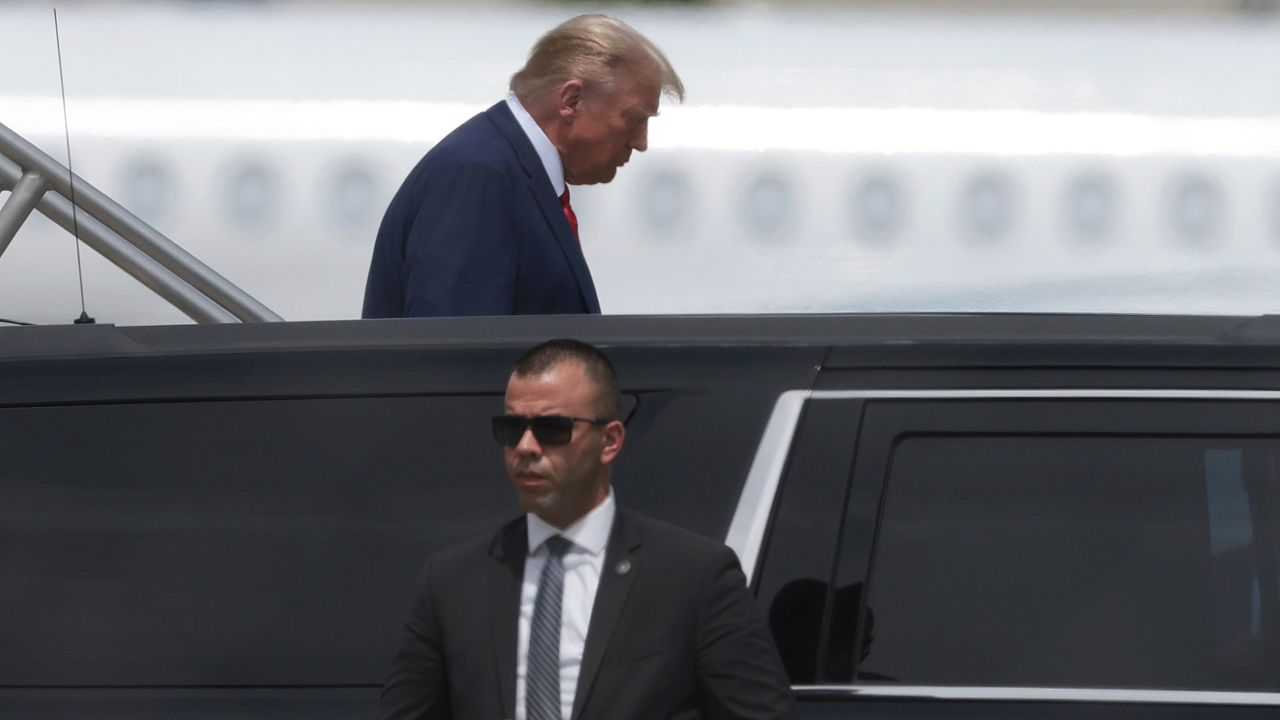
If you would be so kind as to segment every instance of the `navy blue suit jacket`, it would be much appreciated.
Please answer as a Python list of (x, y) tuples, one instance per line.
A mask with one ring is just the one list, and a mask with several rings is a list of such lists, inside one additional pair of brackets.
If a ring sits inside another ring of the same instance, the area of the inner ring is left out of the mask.
[(500, 102), (461, 125), (430, 150), (407, 177), (386, 211), (375, 244), (364, 297), (363, 317), (600, 313), (599, 303), (588, 267), (541, 161), (506, 103)]

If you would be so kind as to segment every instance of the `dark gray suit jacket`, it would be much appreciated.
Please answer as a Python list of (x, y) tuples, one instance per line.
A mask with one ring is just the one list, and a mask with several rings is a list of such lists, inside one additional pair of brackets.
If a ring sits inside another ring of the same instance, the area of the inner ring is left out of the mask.
[[(756, 720), (796, 717), (794, 703), (774, 644), (747, 589), (736, 556), (723, 544), (619, 508), (610, 537), (588, 632), (572, 720), (652, 720), (710, 718)], [(521, 518), (504, 526), (497, 534), (444, 550), (429, 558), (381, 699), (380, 717), (384, 720), (501, 720), (514, 717), (518, 614), (527, 542), (526, 520)]]

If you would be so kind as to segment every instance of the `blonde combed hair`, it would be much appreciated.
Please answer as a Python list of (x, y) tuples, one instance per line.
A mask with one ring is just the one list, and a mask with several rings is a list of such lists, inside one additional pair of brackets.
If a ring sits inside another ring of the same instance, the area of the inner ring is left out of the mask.
[(542, 102), (566, 81), (577, 79), (591, 90), (611, 91), (614, 74), (621, 68), (647, 70), (654, 67), (664, 93), (683, 102), (685, 93), (683, 84), (664, 54), (649, 40), (625, 23), (606, 15), (588, 14), (572, 18), (546, 33), (535, 44), (524, 67), (513, 75), (510, 81), (510, 90), (525, 104)]

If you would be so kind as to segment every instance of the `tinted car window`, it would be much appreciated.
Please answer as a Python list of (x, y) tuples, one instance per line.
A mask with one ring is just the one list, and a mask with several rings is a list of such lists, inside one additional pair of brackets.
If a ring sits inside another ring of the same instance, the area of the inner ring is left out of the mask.
[(768, 551), (757, 573), (756, 590), (788, 677), (793, 684), (812, 683), (826, 675), (821, 650), (823, 636), (842, 638), (831, 642), (852, 642), (847, 624), (832, 626), (827, 608), (858, 604), (861, 585), (851, 588), (836, 588), (829, 582), (833, 564), (853, 450), (845, 440), (858, 427), (861, 403), (812, 402), (805, 408), (776, 501)]
[(1236, 437), (1123, 437), (1082, 434), (996, 434), (903, 437), (894, 445), (870, 581), (859, 680), (923, 684), (1052, 685), (1197, 689), (1266, 689), (1280, 676), (1274, 625), (1280, 618), (1277, 577), (1277, 492), (1280, 488), (1280, 439)]

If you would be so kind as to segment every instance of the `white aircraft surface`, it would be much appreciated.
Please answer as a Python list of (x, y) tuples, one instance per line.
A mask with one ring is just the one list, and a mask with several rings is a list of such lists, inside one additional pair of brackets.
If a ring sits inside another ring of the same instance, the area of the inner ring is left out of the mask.
[[(610, 185), (574, 188), (585, 248), (606, 314), (867, 311), (1031, 311), (1259, 313), (1276, 312), (1280, 266), (1280, 23), (1232, 18), (951, 15), (767, 7), (641, 8), (606, 6), (663, 47), (689, 88), (685, 106), (665, 101), (649, 143)], [(289, 320), (358, 318), (371, 248), (382, 213), (406, 173), (432, 144), (463, 120), (498, 100), (538, 34), (588, 6), (383, 6), (83, 4), (59, 10), (72, 164), (75, 171)], [(0, 120), (65, 163), (66, 153), (52, 12), (46, 5), (0, 5), (8, 65), (0, 77)], [(35, 214), (0, 259), (0, 317), (44, 324), (69, 322), (81, 312), (73, 239)], [(189, 320), (87, 248), (82, 248), (87, 311), (102, 323), (163, 324)]]

